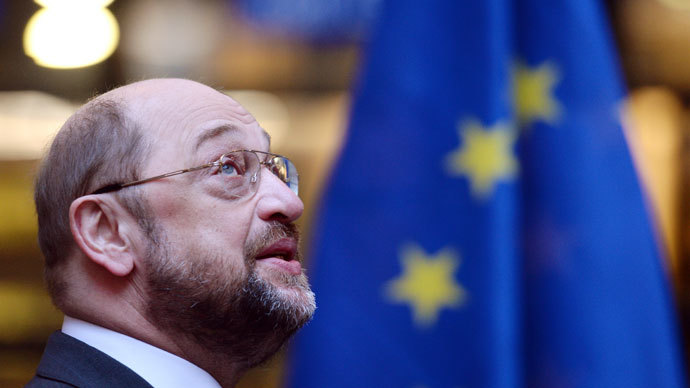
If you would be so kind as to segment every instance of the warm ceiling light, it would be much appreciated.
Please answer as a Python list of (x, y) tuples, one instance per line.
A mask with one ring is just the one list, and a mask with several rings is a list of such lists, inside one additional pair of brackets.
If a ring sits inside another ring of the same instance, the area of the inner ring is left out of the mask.
[(661, 0), (659, 1), (668, 7), (675, 9), (682, 10), (686, 11), (690, 10), (690, 0)]
[[(14, 91), (10, 92), (0, 92), (0, 143), (0, 161), (11, 160), (35, 160), (40, 159), (57, 131), (69, 117), (77, 110), (78, 106), (60, 98), (40, 92), (32, 91)], [(0, 223), (0, 235), (2, 228)]]
[(33, 0), (38, 4), (43, 7), (49, 8), (60, 7), (83, 7), (94, 6), (99, 8), (103, 8), (108, 6), (115, 0)]
[(31, 17), (24, 32), (24, 49), (27, 55), (33, 58), (36, 63), (42, 66), (54, 68), (75, 68), (89, 66), (103, 61), (113, 53), (119, 40), (119, 28), (116, 20), (112, 13), (104, 7), (112, 2), (112, 0), (39, 0), (35, 1), (44, 7)]

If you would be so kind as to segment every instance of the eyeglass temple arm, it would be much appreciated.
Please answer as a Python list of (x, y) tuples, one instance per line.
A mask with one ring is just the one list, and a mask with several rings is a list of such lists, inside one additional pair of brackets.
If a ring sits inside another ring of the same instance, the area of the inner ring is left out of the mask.
[(181, 174), (206, 168), (220, 165), (220, 161), (214, 161), (200, 166), (179, 170), (156, 176), (140, 180), (130, 182), (122, 184), (118, 183), (105, 186), (93, 192), (92, 194), (100, 194), (115, 191), (127, 187), (137, 185), (164, 178)]

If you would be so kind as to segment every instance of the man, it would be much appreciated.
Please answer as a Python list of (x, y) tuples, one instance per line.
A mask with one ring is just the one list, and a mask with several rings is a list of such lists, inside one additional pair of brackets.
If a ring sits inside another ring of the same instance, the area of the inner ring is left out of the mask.
[(270, 137), (247, 111), (232, 99), (204, 85), (181, 79), (159, 79), (139, 82), (115, 89), (90, 101), (69, 118), (56, 137), (37, 177), (35, 197), (39, 224), (39, 241), (46, 260), (45, 278), (55, 305), (66, 314), (62, 329), (51, 336), (31, 387), (219, 387), (233, 387), (245, 371), (267, 359), (279, 349), (286, 339), (310, 319), (316, 306), (301, 266), (297, 232), (293, 223), (302, 213), (303, 205), (297, 194), (297, 173), (289, 159), (269, 153)]

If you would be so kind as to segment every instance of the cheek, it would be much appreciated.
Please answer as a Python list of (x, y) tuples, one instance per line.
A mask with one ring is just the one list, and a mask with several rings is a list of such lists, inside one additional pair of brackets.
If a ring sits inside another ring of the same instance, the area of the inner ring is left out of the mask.
[(161, 225), (168, 247), (169, 259), (184, 263), (183, 267), (190, 271), (186, 277), (197, 279), (208, 279), (218, 285), (234, 283), (245, 278), (248, 274), (248, 269), (244, 259), (243, 239), (233, 240), (233, 236), (218, 230), (204, 229), (202, 225), (179, 227), (172, 227)]
[(251, 222), (250, 206), (239, 206), (235, 203), (212, 198), (204, 193), (193, 195), (188, 193), (184, 195), (166, 196), (155, 202), (155, 209), (159, 220), (167, 232), (170, 239), (192, 245), (229, 260), (242, 262), (244, 249), (249, 233)]
[(237, 206), (228, 206), (227, 203), (220, 203), (200, 211), (206, 212), (202, 215), (197, 215), (198, 222), (196, 226), (197, 235), (201, 235), (208, 244), (225, 250), (243, 252), (248, 239), (250, 228), (251, 213), (246, 208)]

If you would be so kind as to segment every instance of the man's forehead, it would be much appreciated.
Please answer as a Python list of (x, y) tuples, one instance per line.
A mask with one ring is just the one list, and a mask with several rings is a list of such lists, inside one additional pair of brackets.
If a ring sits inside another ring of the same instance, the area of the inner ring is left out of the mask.
[(271, 139), (269, 134), (261, 127), (251, 129), (242, 127), (233, 123), (221, 123), (219, 124), (211, 125), (206, 128), (202, 129), (196, 134), (194, 143), (194, 149), (197, 150), (206, 143), (219, 139), (230, 138), (243, 140), (244, 139), (251, 136), (251, 131), (258, 131), (259, 135), (259, 138), (265, 140), (267, 148), (270, 148), (270, 143)]

